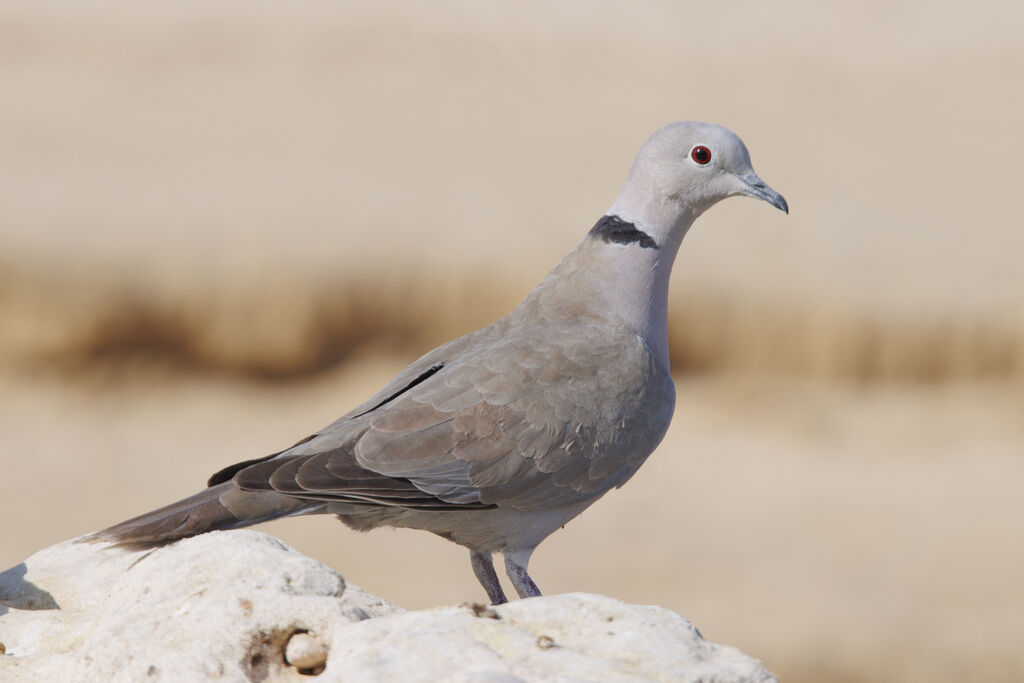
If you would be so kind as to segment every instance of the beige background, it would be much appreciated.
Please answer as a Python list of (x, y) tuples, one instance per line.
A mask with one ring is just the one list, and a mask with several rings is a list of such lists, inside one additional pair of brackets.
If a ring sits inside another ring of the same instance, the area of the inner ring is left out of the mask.
[[(786, 681), (1011, 681), (1023, 678), (1024, 350), (1024, 232), (1019, 214), (1024, 108), (1024, 10), (1009, 3), (542, 3), (182, 3), (143, 6), (121, 0), (74, 5), (16, 0), (0, 7), (0, 566), (14, 565), (38, 549), (192, 493), (215, 469), (286, 446), (349, 409), (430, 346), (502, 316), (608, 207), (638, 146), (653, 129), (678, 117), (717, 121), (744, 136), (759, 174), (791, 202), (790, 217), (757, 202), (733, 200), (711, 210), (687, 237), (672, 282), (672, 352), (679, 390), (677, 416), (666, 440), (638, 476), (540, 547), (530, 569), (545, 592), (592, 591), (678, 610), (713, 640), (735, 645), (762, 659)], [(482, 598), (461, 549), (423, 534), (383, 531), (358, 536), (329, 519), (297, 519), (263, 527), (340, 570), (349, 579), (407, 608)]]

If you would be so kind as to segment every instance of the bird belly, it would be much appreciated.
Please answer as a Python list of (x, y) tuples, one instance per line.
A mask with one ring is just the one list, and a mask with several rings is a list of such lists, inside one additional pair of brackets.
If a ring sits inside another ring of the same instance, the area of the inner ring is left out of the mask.
[(487, 509), (430, 511), (380, 507), (330, 506), (324, 511), (336, 514), (339, 520), (355, 530), (364, 531), (383, 526), (425, 530), (473, 550), (505, 553), (533, 549), (552, 533), (563, 526), (595, 501), (596, 497), (573, 505), (543, 510), (521, 511), (508, 507), (498, 507)]

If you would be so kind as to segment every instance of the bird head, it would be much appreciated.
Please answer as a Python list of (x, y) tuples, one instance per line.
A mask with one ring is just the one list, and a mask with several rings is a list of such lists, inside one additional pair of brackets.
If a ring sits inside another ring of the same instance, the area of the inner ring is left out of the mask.
[(685, 232), (693, 220), (717, 202), (732, 196), (746, 196), (763, 200), (788, 214), (788, 205), (783, 196), (769, 186), (754, 172), (746, 146), (736, 134), (721, 126), (705, 122), (682, 121), (667, 125), (655, 132), (640, 149), (619, 196), (608, 213), (635, 224), (660, 242), (659, 237), (667, 237), (668, 233)]

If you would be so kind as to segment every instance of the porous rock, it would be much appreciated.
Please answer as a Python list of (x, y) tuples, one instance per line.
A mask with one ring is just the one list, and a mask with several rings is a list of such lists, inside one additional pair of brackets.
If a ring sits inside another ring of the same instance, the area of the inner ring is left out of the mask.
[[(767, 682), (776, 680), (760, 663), (730, 647), (708, 643), (684, 618), (664, 608), (631, 605), (599, 595), (571, 594), (516, 601), (488, 610), (462, 606), (406, 612), (345, 582), (338, 573), (262, 533), (247, 530), (209, 533), (152, 551), (130, 552), (70, 540), (43, 550), (0, 575), (0, 638), (7, 650), (0, 658), (0, 680), (15, 682), (47, 680), (161, 681), (207, 680), (232, 681), (516, 681), (640, 681)], [(327, 660), (307, 669), (312, 659), (300, 658), (293, 667), (284, 654), (293, 640), (293, 650), (319, 643)]]
[(285, 662), (299, 669), (320, 669), (325, 666), (328, 652), (326, 647), (317, 637), (309, 633), (301, 632), (293, 635), (286, 644), (285, 653)]

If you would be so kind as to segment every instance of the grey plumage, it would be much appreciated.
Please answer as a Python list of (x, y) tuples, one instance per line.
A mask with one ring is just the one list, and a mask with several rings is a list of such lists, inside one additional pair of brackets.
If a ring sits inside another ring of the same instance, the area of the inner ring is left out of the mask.
[[(494, 603), (506, 600), (491, 565), (491, 553), (504, 553), (508, 574), (521, 597), (540, 594), (526, 570), (530, 553), (544, 539), (609, 490), (626, 483), (663, 438), (673, 413), (674, 391), (666, 353), (664, 291), (678, 245), (693, 219), (714, 202), (733, 194), (750, 194), (784, 208), (784, 200), (753, 175), (743, 144), (730, 131), (708, 124), (681, 122), (662, 129), (646, 143), (614, 208), (515, 310), (494, 324), (441, 346), (416, 361), (363, 404), (284, 452), (232, 466), (214, 475), (206, 491), (96, 533), (91, 539), (142, 548), (212, 530), (234, 528), (288, 515), (329, 512), (359, 531), (385, 525), (425, 529), (470, 548), (474, 572)], [(686, 159), (691, 146), (698, 143), (719, 150), (717, 176)], [(680, 168), (671, 170), (644, 160), (673, 154)], [(721, 182), (719, 177), (742, 178), (743, 184)], [(653, 205), (676, 201), (675, 211)]]

